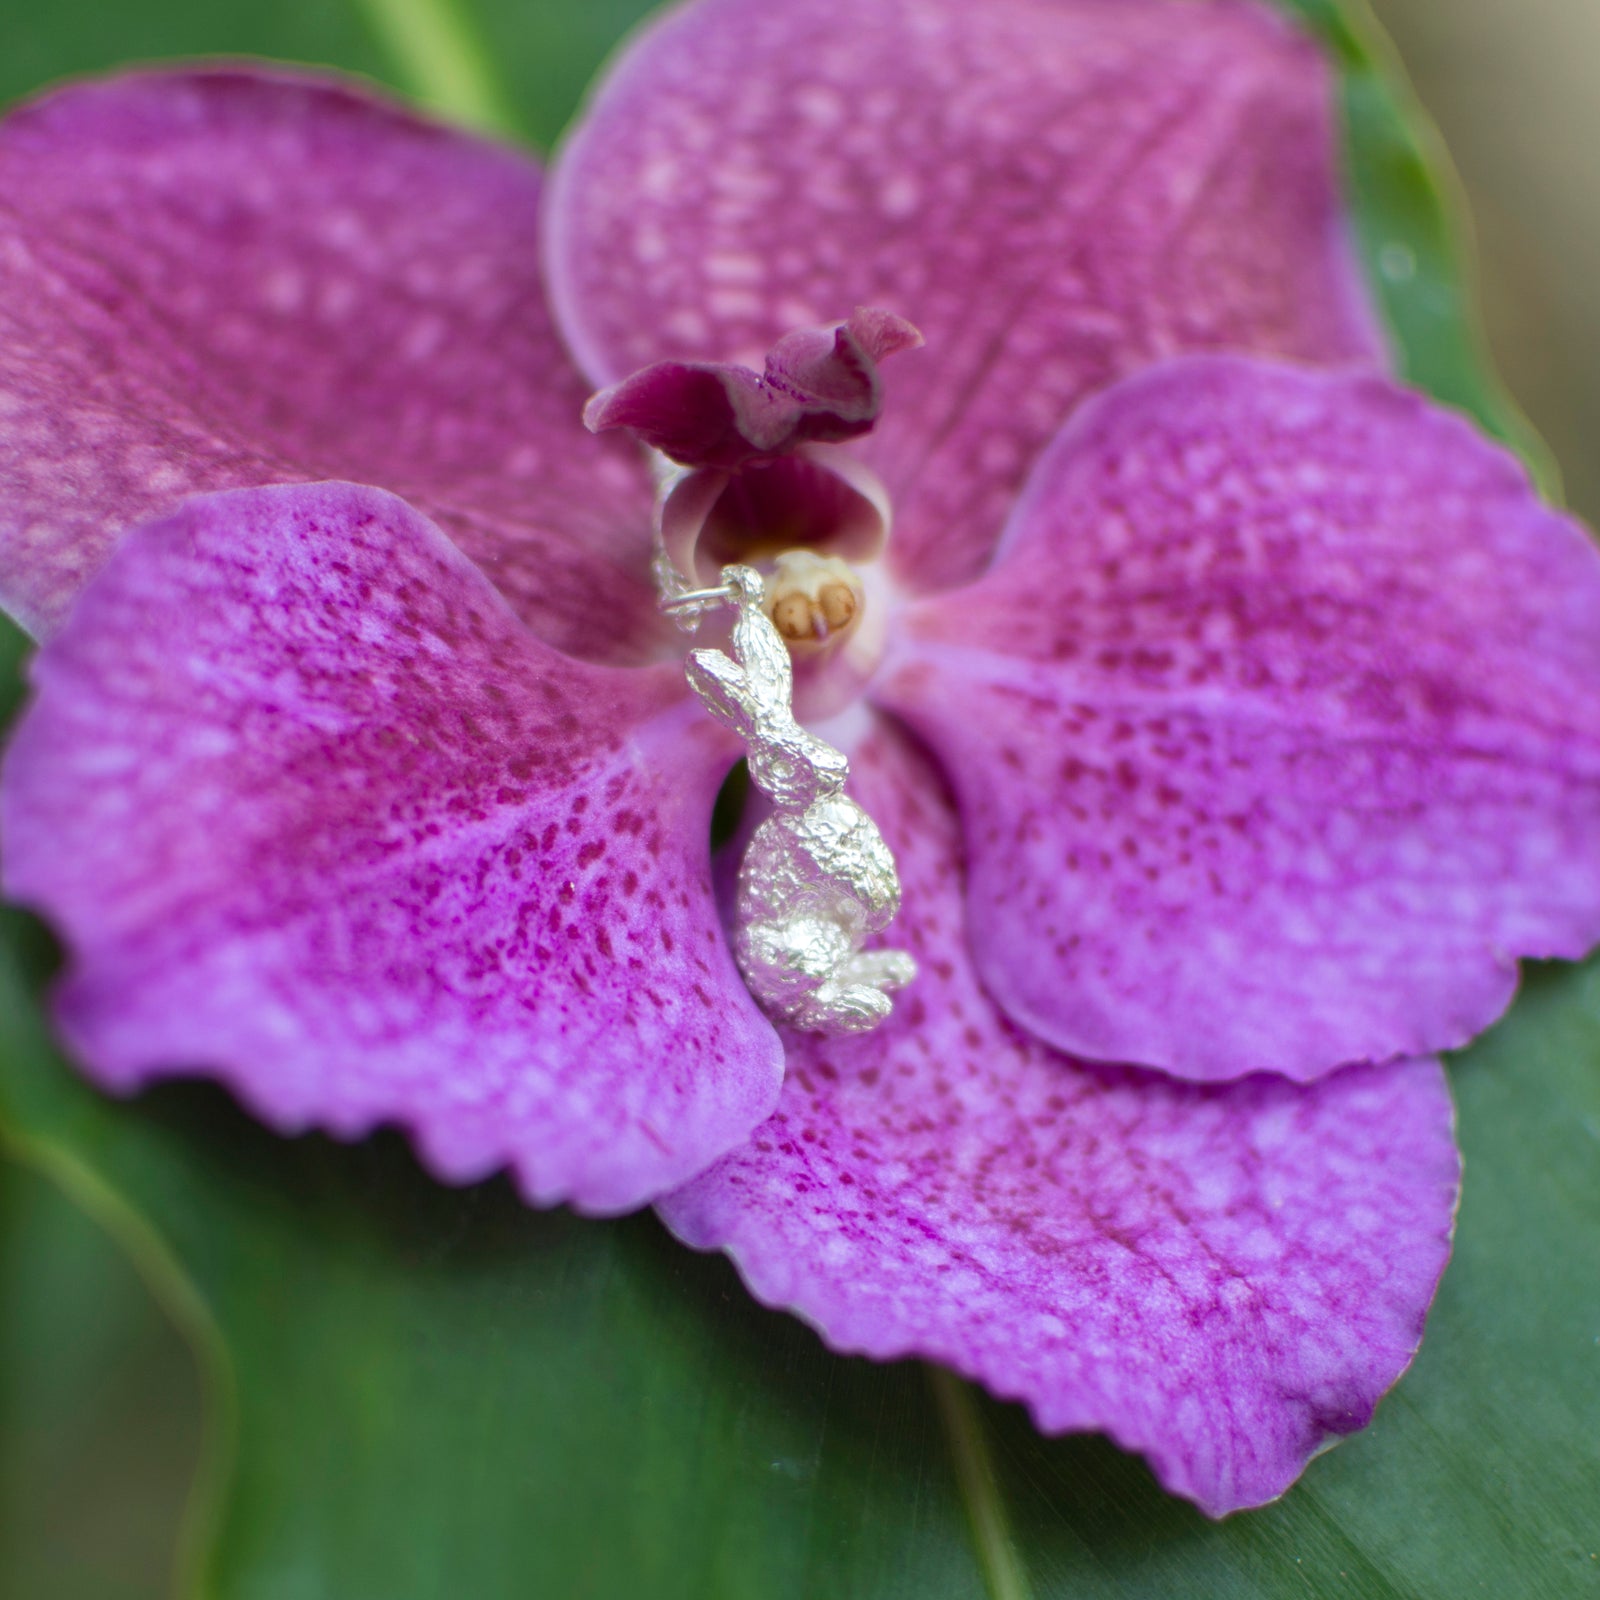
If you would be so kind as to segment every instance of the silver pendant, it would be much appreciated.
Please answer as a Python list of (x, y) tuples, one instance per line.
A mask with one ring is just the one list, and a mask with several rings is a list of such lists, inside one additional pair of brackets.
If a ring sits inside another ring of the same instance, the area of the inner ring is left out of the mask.
[(700, 614), (715, 607), (735, 607), (730, 654), (702, 647), (689, 652), (687, 680), (712, 715), (732, 728), (747, 746), (751, 779), (773, 801), (774, 813), (757, 828), (741, 864), (737, 888), (735, 955), (746, 984), (768, 1015), (799, 1028), (831, 1034), (864, 1033), (885, 1020), (893, 1009), (890, 995), (915, 977), (915, 961), (905, 950), (862, 950), (864, 939), (888, 925), (899, 909), (901, 890), (893, 857), (871, 817), (842, 792), (850, 770), (844, 753), (804, 729), (792, 715), (793, 675), (788, 647), (763, 608), (763, 579), (748, 565), (724, 566), (720, 588), (671, 593), (663, 608)]

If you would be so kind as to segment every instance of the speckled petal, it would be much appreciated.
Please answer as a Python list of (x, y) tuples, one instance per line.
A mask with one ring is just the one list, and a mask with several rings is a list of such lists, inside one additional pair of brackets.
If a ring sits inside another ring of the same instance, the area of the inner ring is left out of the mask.
[(1375, 358), (1375, 331), (1347, 251), (1337, 192), (1331, 73), (1314, 46), (1267, 6), (1240, 0), (701, 0), (652, 25), (617, 62), (553, 168), (544, 229), (552, 302), (564, 334), (597, 385), (663, 359), (760, 362), (761, 354), (788, 329), (838, 319), (863, 303), (890, 308), (921, 328), (927, 345), (886, 368), (883, 418), (857, 449), (887, 482), (898, 514), (891, 556), (912, 588), (963, 581), (981, 567), (1034, 457), (1083, 395), (1161, 356), (1227, 347), (1326, 361)]
[(1341, 376), (1238, 358), (1194, 358), (1136, 377), (1084, 410), (1039, 465), (991, 570), (976, 586), (914, 606), (879, 691), (937, 750), (959, 795), (970, 850), (975, 950), (990, 990), (1016, 1021), (1065, 1050), (1213, 1079), (1261, 1068), (1307, 1079), (1344, 1062), (1419, 1055), (1465, 1042), (1509, 1003), (1519, 956), (1581, 956), (1600, 936), (1600, 555), (1579, 525), (1542, 507), (1519, 464), (1460, 419), (1376, 377)]
[(209, 495), (130, 533), (35, 663), (36, 696), (6, 759), (0, 818), (6, 892), (48, 916), (70, 952), (56, 1010), (67, 1043), (98, 1082), (120, 1092), (169, 1073), (215, 1074), (276, 1128), (358, 1135), (383, 1119), (403, 1123), (440, 1177), (467, 1181), (509, 1163), (528, 1198), (610, 1213), (643, 1203), (739, 1143), (774, 1105), (783, 1066), (778, 1040), (741, 985), (720, 931), (709, 884), (709, 806), (732, 753), (685, 692), (677, 668), (619, 669), (576, 663), (532, 638), (460, 550), (401, 501), (371, 488), (316, 484)]
[(1216, 1516), (1281, 1494), (1317, 1450), (1361, 1426), (1413, 1355), (1448, 1250), (1459, 1171), (1445, 1077), (1432, 1061), (1350, 1069), (1308, 1089), (1272, 1077), (1204, 1087), (1128, 1069), (1082, 1067), (1008, 1025), (985, 996), (963, 953), (958, 833), (935, 776), (906, 746), (882, 736), (854, 753), (857, 796), (879, 820), (899, 860), (907, 895), (893, 935), (914, 951), (923, 972), (881, 1031), (851, 1040), (793, 1039), (779, 1112), (738, 1152), (659, 1206), (670, 1226), (692, 1246), (727, 1249), (758, 1299), (799, 1313), (840, 1351), (933, 1358), (1028, 1406), (1044, 1431), (1100, 1430), (1147, 1456), (1161, 1482)]
[(634, 449), (587, 435), (579, 419), (587, 390), (552, 332), (536, 264), (540, 172), (525, 156), (428, 123), (352, 84), (252, 69), (145, 72), (68, 88), (11, 113), (0, 126), (0, 601), (38, 636), (50, 633), (123, 528), (168, 511), (189, 492), (277, 482), (341, 477), (386, 486), (426, 510), (494, 580), (534, 630), (561, 648), (601, 660), (638, 660), (656, 632), (647, 572), (651, 486)]

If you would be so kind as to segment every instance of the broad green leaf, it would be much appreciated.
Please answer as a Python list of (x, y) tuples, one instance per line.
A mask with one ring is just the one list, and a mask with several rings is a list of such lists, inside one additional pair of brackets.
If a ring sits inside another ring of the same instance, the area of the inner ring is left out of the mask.
[(1518, 448), (1549, 495), (1559, 497), (1560, 473), (1544, 445), (1514, 405), (1491, 368), (1471, 297), (1472, 285), (1455, 210), (1454, 178), (1442, 145), (1406, 88), (1398, 62), (1362, 0), (1278, 0), (1280, 7), (1310, 27), (1323, 42), (1342, 73), (1347, 189), (1359, 247), (1404, 377), (1442, 401), (1465, 410), (1490, 432)]
[[(54, 1054), (35, 1002), (50, 958), (38, 928), (10, 915), (0, 967), (0, 1117), (16, 1148), (120, 1234), (195, 1344), (213, 1394), (214, 1440), (194, 1549), (196, 1581), (217, 1600), (402, 1600), (432, 1594), (673, 1600), (1021, 1596), (1565, 1596), (1600, 1587), (1600, 1011), (1600, 971), (1541, 971), (1509, 1020), (1456, 1066), (1469, 1180), (1458, 1248), (1418, 1363), (1367, 1433), (1318, 1460), (1280, 1505), (1214, 1525), (1158, 1491), (1143, 1466), (1096, 1439), (1041, 1440), (1021, 1414), (910, 1364), (879, 1366), (830, 1356), (804, 1326), (753, 1306), (726, 1262), (681, 1251), (648, 1215), (608, 1225), (524, 1209), (499, 1182), (460, 1192), (431, 1184), (392, 1134), (355, 1147), (274, 1139), (211, 1087), (177, 1084), (120, 1104), (89, 1091)], [(566, 5), (454, 0), (451, 26), (480, 23), (487, 43), (467, 59), (500, 67), (507, 88), (481, 100), (432, 71), (427, 48), (408, 47), (395, 0), (362, 0), (362, 13), (306, 3), (72, 0), (52, 14), (0, 0), (0, 97), (131, 57), (250, 49), (381, 73), (428, 99), (552, 139), (595, 65), (642, 6), (635, 0)], [(1359, 237), (1409, 376), (1536, 455), (1477, 352), (1446, 208), (1402, 99), (1375, 65), (1368, 32), (1326, 0), (1283, 0), (1326, 36), (1344, 68), (1351, 194)]]
[[(980, 1597), (995, 1551), (1041, 1597), (1368, 1595), (1453, 1600), (1464, 1593), (1565, 1597), (1600, 1583), (1600, 1273), (1600, 968), (1537, 971), (1515, 1015), (1455, 1065), (1469, 1178), (1459, 1244), (1418, 1362), (1368, 1432), (1318, 1460), (1279, 1505), (1216, 1525), (1158, 1491), (1142, 1465), (1095, 1439), (1041, 1440), (1016, 1409), (961, 1396), (977, 1438), (947, 1427), (922, 1369), (832, 1358), (799, 1323), (753, 1306), (725, 1262), (681, 1251), (648, 1216), (607, 1225), (522, 1208), (502, 1183), (456, 1192), (432, 1184), (390, 1134), (356, 1147), (274, 1139), (208, 1086), (168, 1086), (125, 1106), (106, 1103), (61, 1067), (26, 1001), (25, 928), (12, 916), (0, 980), (1, 1110), (46, 1170), (85, 1168), (137, 1203), (225, 1339), (237, 1420), (225, 1515), (208, 1566), (211, 1592), (228, 1600), (344, 1600), (352, 1595), (593, 1596), (597, 1598)], [(990, 1531), (974, 1541), (963, 1491)]]
[(109, 70), (117, 66), (183, 56), (264, 55), (292, 61), (329, 65), (397, 82), (399, 78), (360, 17), (348, 5), (327, 0), (58, 0), (50, 6), (31, 0), (0, 0), (0, 103), (34, 92), (61, 78)]
[(211, 1571), (218, 1594), (245, 1597), (472, 1595), (718, 1596), (974, 1596), (982, 1587), (923, 1372), (832, 1360), (797, 1322), (753, 1308), (725, 1263), (680, 1250), (649, 1215), (606, 1226), (524, 1207), (504, 1183), (451, 1192), (425, 1178), (395, 1135), (344, 1148), (317, 1137), (283, 1142), (252, 1124), (215, 1089), (172, 1085), (125, 1107), (107, 1104), (59, 1066), (27, 1003), (16, 952), (30, 932), (12, 915), (0, 993), (0, 1048), (7, 1066), (0, 1106), (34, 1160), (72, 1182), (79, 1163), (130, 1196), (179, 1258), (226, 1342), (238, 1438), (228, 1509)]

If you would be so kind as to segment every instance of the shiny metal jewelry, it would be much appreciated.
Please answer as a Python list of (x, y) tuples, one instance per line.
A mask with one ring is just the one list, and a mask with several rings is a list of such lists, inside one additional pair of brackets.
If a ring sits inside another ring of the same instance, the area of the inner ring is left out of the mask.
[(904, 950), (861, 950), (866, 937), (888, 925), (899, 908), (901, 890), (893, 858), (872, 818), (842, 793), (850, 769), (843, 753), (800, 726), (792, 712), (793, 675), (788, 647), (763, 608), (764, 580), (749, 566), (729, 565), (717, 589), (680, 589), (662, 600), (664, 611), (735, 608), (730, 654), (704, 647), (689, 652), (686, 678), (711, 714), (732, 728), (746, 744), (752, 781), (772, 800), (775, 811), (756, 831), (741, 864), (737, 888), (735, 955), (745, 982), (768, 1015), (799, 1028), (833, 1034), (866, 1032), (885, 1020), (893, 1009), (890, 995), (915, 977), (915, 960)]

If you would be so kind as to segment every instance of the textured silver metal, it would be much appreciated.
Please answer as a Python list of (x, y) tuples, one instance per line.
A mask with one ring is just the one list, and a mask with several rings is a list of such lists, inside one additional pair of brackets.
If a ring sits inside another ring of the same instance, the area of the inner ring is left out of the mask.
[[(843, 753), (800, 726), (792, 712), (793, 679), (789, 650), (764, 609), (763, 579), (752, 567), (724, 566), (721, 602), (736, 609), (730, 653), (703, 648), (690, 651), (686, 669), (689, 683), (713, 715), (731, 727), (747, 745), (752, 781), (773, 801), (774, 813), (757, 828), (741, 864), (737, 888), (735, 954), (746, 983), (767, 1014), (803, 1029), (833, 1034), (860, 1033), (874, 1028), (892, 1013), (891, 992), (909, 983), (917, 972), (912, 956), (902, 950), (861, 950), (864, 939), (888, 925), (899, 908), (901, 890), (894, 860), (877, 827), (862, 808), (842, 793), (850, 769)], [(716, 604), (719, 591), (700, 591), (693, 602)]]

